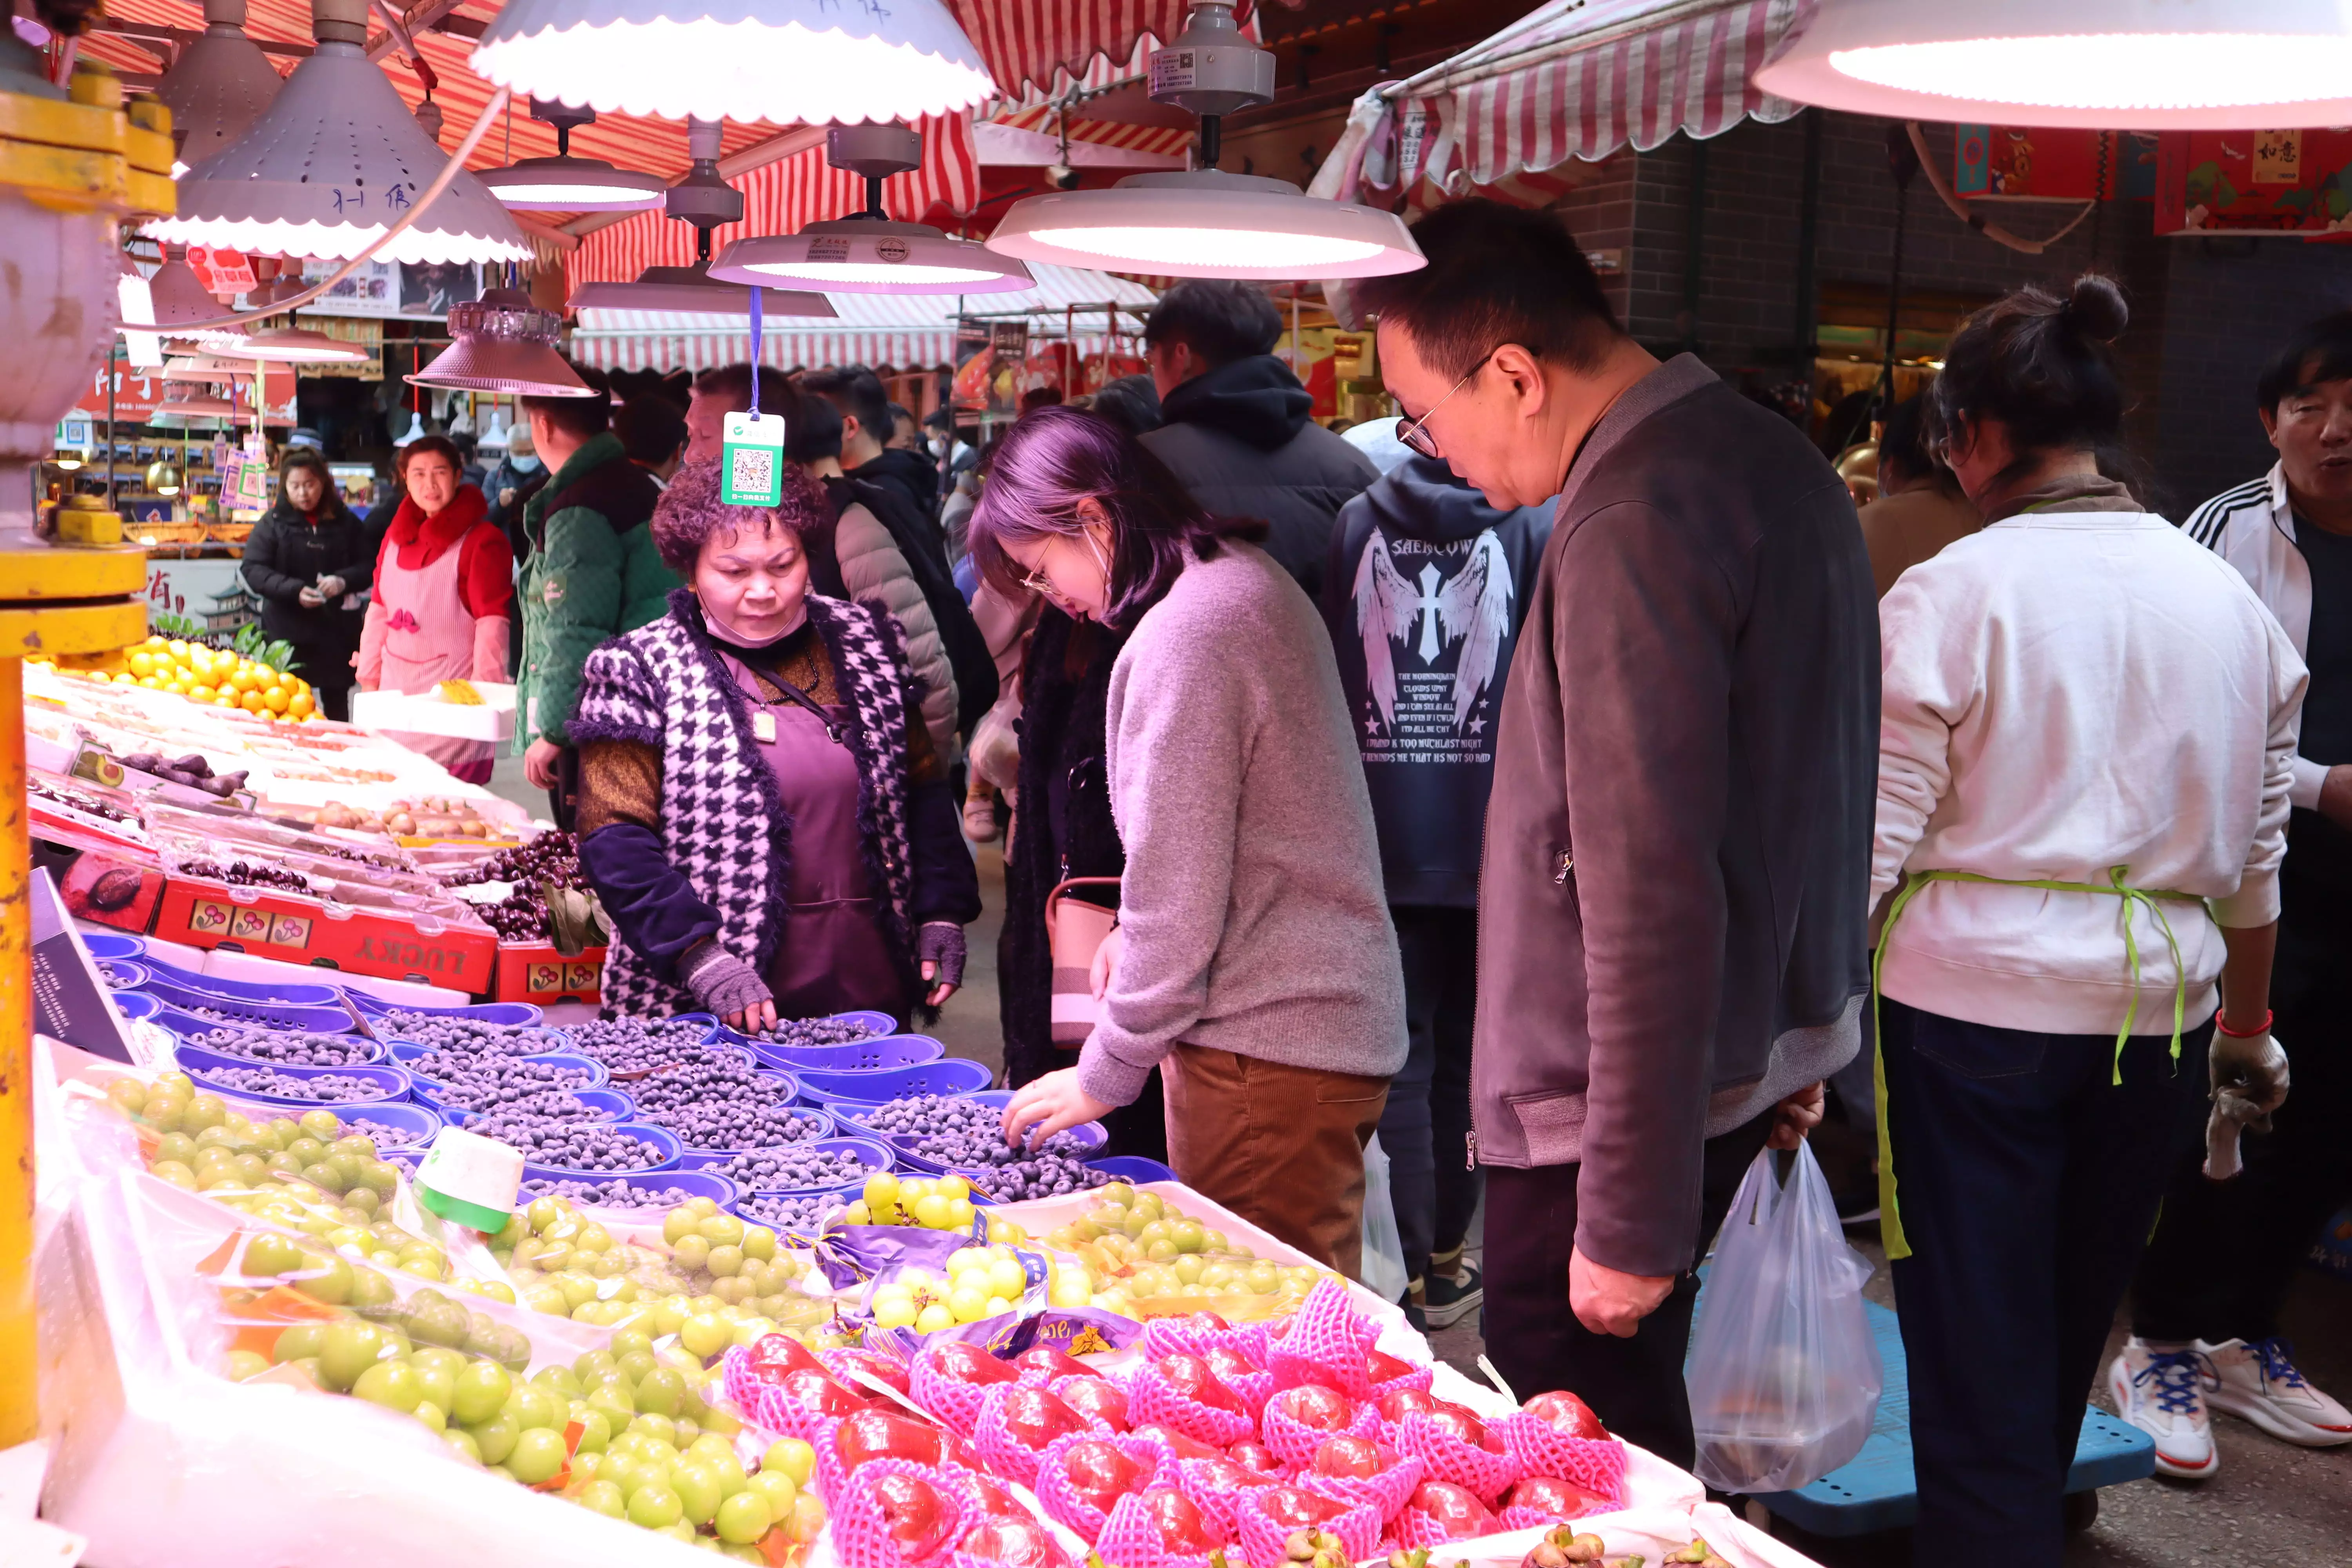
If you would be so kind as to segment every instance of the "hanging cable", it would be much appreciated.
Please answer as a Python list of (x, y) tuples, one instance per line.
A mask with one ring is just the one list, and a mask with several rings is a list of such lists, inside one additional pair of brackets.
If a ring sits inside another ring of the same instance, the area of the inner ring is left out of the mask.
[(2102, 205), (2096, 200), (2085, 202), (2072, 219), (2050, 236), (2037, 240), (2021, 237), (1984, 216), (1958, 197), (1948, 181), (1940, 174), (1918, 121), (1906, 122), (1907, 133), (1931, 186), (1946, 206), (1971, 228), (2000, 245), (2024, 254), (2041, 255), (2074, 230)]

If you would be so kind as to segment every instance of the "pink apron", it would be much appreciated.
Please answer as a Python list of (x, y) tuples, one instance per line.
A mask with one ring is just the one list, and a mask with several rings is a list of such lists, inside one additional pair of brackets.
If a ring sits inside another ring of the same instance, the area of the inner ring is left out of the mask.
[[(412, 694), (429, 692), (440, 680), (468, 679), (472, 673), (475, 618), (463, 605), (459, 590), (459, 565), (464, 551), (463, 535), (426, 566), (414, 570), (400, 567), (396, 544), (383, 551), (374, 583), (374, 596), (385, 613), (380, 689)], [(389, 738), (443, 764), (454, 773), (482, 783), (488, 777), (493, 753), (489, 742), (387, 731)]]
[[(858, 818), (860, 777), (855, 755), (845, 742), (835, 741), (817, 716), (790, 699), (769, 703), (748, 668), (731, 655), (721, 655), (755, 715), (765, 713), (773, 721), (772, 740), (753, 740), (774, 780), (792, 826), (787, 915), (766, 979), (781, 1017), (805, 1017), (869, 1008), (905, 1017), (908, 1001), (878, 923), (878, 903), (871, 892)], [(849, 721), (849, 709), (836, 704), (826, 709), (836, 725)]]

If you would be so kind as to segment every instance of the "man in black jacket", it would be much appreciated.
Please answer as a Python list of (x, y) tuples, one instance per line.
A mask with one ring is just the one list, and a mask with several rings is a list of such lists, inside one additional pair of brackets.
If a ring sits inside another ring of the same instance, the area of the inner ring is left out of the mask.
[(343, 502), (320, 456), (312, 448), (290, 448), (281, 462), (279, 498), (246, 541), (240, 568), (247, 585), (262, 600), (259, 619), (264, 634), (294, 645), (293, 668), (317, 689), (320, 710), (331, 721), (346, 719), (352, 656), (358, 649), (357, 596), (372, 586), (375, 551), (365, 525)]
[(939, 500), (937, 470), (921, 452), (889, 446), (895, 425), (887, 392), (876, 373), (863, 366), (808, 371), (798, 379), (803, 389), (823, 397), (841, 413), (843, 426), (840, 460), (850, 479), (893, 488), (905, 499), (913, 515), (927, 526), (928, 553), (939, 556), (945, 568), (944, 537), (936, 523)]
[(1482, 1184), (1469, 1154), (1471, 1042), (1476, 1003), (1476, 928), (1480, 845), (1493, 777), (1496, 717), (1537, 567), (1552, 531), (1551, 502), (1499, 510), (1435, 459), (1412, 457), (1341, 509), (1323, 585), (1323, 608), (1370, 789), (1386, 887), (1403, 963), (1409, 1047), (1406, 1067), (1393, 1078), (1380, 1124), (1409, 1283), (1403, 1307), (1418, 1328), (1448, 1328), (1480, 1307), (1480, 1274), (1463, 1257)]
[(1381, 478), (1378, 468), (1344, 439), (1309, 419), (1313, 400), (1288, 365), (1271, 353), (1282, 331), (1281, 315), (1258, 287), (1238, 281), (1192, 279), (1172, 287), (1153, 308), (1145, 330), (1146, 354), (1160, 401), (1160, 426), (1140, 437), (1145, 446), (1168, 465), (1199, 503), (1212, 514), (1263, 519), (1271, 531), (1264, 548), (1318, 599), (1339, 509)]

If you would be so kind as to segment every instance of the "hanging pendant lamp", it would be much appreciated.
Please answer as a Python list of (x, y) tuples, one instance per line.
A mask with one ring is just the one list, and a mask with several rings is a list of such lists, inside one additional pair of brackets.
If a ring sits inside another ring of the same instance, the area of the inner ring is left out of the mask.
[(170, 111), (179, 163), (174, 175), (226, 149), (242, 138), (276, 99), (285, 81), (260, 47), (244, 31), (247, 0), (205, 0), (205, 32), (185, 46), (155, 90)]
[(251, 358), (235, 359), (207, 354), (167, 359), (160, 374), (166, 382), (182, 381), (218, 385), (251, 382), (257, 373)]
[(594, 121), (595, 110), (534, 98), (530, 104), (530, 118), (556, 126), (559, 150), (554, 157), (522, 160), (509, 167), (487, 170), (479, 177), (491, 193), (509, 209), (579, 212), (639, 210), (661, 205), (667, 192), (667, 183), (656, 174), (619, 169), (607, 162), (571, 155), (570, 138), (573, 128)]
[[(171, 242), (215, 246), (267, 255), (347, 258), (356, 255), (402, 216), (446, 163), (446, 155), (425, 135), (383, 73), (364, 54), (366, 0), (312, 0), (317, 50), (299, 65), (264, 116), (236, 143), (194, 167), (178, 181), (178, 215), (147, 226), (146, 233)], [(415, 263), (530, 259), (532, 249), (513, 219), (474, 175), (460, 171), (420, 220), (376, 254), (380, 260)]]
[(597, 110), (677, 119), (691, 116), (811, 123), (912, 119), (971, 110), (998, 93), (973, 45), (939, 0), (892, 0), (891, 4), (839, 5), (836, 0), (508, 0), (483, 35), (470, 61), (477, 74), (519, 93), (588, 105)]
[(1822, 0), (1811, 16), (1754, 75), (1756, 88), (1801, 103), (1893, 118), (2108, 130), (2214, 130), (2326, 126), (2352, 122), (2352, 24), (2334, 0), (2069, 0), (2063, 6), (2032, 0)]
[(794, 235), (746, 237), (731, 243), (709, 270), (713, 279), (749, 285), (785, 285), (832, 292), (893, 294), (980, 294), (1028, 289), (1034, 281), (1025, 266), (973, 241), (956, 238), (929, 226), (890, 220), (882, 210), (882, 179), (920, 166), (921, 137), (908, 126), (893, 125), (832, 126), (827, 132), (827, 163), (863, 175), (867, 188), (867, 211), (851, 218), (810, 224)]
[(1272, 101), (1275, 58), (1238, 31), (1230, 4), (1203, 2), (1193, 9), (1182, 33), (1151, 58), (1151, 98), (1201, 116), (1201, 169), (1131, 175), (1106, 190), (1056, 192), (1025, 198), (1011, 206), (986, 245), (1000, 255), (1089, 268), (1187, 277), (1274, 279), (1359, 278), (1411, 271), (1426, 264), (1400, 217), (1378, 208), (1309, 196), (1286, 180), (1226, 174), (1217, 168), (1223, 115)]
[(247, 359), (293, 364), (360, 363), (371, 358), (367, 351), (355, 342), (336, 339), (316, 330), (289, 327), (256, 334), (248, 339), (235, 352)]
[(555, 349), (562, 323), (553, 313), (535, 308), (520, 290), (491, 289), (478, 300), (453, 305), (446, 321), (454, 342), (421, 371), (403, 377), (409, 384), (420, 386), (533, 396), (595, 397), (596, 390), (583, 382)]

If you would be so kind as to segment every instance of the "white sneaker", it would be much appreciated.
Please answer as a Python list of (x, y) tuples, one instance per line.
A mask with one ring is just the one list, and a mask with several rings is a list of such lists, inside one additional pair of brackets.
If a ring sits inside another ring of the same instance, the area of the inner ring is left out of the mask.
[(2201, 1479), (2218, 1474), (2219, 1464), (2203, 1394), (2213, 1383), (2209, 1364), (2198, 1349), (2158, 1352), (2134, 1336), (2108, 1368), (2108, 1386), (2121, 1417), (2154, 1438), (2158, 1472), (2179, 1479)]
[(2243, 1419), (2284, 1441), (2317, 1448), (2352, 1443), (2352, 1415), (2342, 1404), (2308, 1384), (2291, 1359), (2291, 1345), (2276, 1336), (2251, 1343), (2235, 1339), (2214, 1345), (2199, 1341), (2196, 1347), (2207, 1359), (2213, 1376), (2205, 1395), (2211, 1406)]

